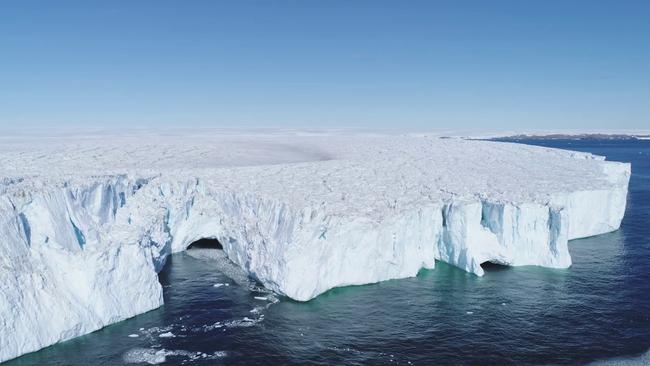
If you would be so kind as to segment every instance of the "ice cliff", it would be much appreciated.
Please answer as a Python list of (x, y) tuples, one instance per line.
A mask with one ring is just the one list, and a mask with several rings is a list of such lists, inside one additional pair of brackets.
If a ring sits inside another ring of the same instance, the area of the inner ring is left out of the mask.
[(204, 134), (195, 136), (129, 136), (23, 141), (5, 140), (0, 147), (0, 362), (94, 330), (163, 305), (162, 290), (156, 277), (167, 256), (202, 238), (217, 238), (230, 259), (269, 289), (303, 302), (335, 287), (415, 276), (421, 268), (433, 268), (438, 259), (480, 276), (484, 274), (480, 264), (487, 261), (514, 266), (530, 264), (563, 269), (571, 265), (567, 241), (617, 230), (624, 215), (630, 166), (588, 154), (513, 144), (402, 136), (314, 136), (293, 134), (262, 136)]

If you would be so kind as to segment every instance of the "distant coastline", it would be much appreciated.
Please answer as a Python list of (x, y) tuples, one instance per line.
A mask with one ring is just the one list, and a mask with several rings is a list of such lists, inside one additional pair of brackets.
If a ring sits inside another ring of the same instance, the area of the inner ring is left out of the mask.
[(612, 134), (593, 133), (581, 134), (547, 134), (543, 135), (527, 134), (520, 134), (508, 136), (488, 138), (487, 140), (496, 141), (506, 141), (537, 140), (646, 140), (650, 139), (650, 135)]

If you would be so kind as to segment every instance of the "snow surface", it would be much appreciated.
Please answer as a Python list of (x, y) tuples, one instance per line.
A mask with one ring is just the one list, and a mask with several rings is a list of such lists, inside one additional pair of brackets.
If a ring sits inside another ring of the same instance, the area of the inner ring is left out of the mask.
[(537, 265), (564, 269), (572, 264), (566, 241), (616, 230), (624, 214), (630, 170), (629, 164), (610, 162), (590, 154), (505, 143), (413, 136), (296, 134), (166, 134), (3, 139), (0, 145), (0, 362), (92, 331), (163, 305), (163, 296), (157, 275), (169, 254), (183, 250), (200, 238), (218, 238), (228, 259), (270, 290), (304, 302), (334, 287), (363, 284), (416, 275), (421, 268), (433, 268), (437, 259), (482, 276), (481, 262), (489, 261), (507, 265)]

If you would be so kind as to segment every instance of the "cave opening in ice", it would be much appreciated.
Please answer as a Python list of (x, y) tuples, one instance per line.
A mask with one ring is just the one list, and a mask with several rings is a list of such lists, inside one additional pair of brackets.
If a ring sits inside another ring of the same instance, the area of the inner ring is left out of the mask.
[(194, 249), (214, 249), (223, 250), (223, 246), (222, 245), (217, 239), (213, 238), (202, 238), (190, 244), (187, 248), (187, 250)]
[(480, 265), (485, 272), (495, 272), (507, 270), (511, 268), (511, 267), (506, 265), (490, 261), (487, 261), (480, 264)]

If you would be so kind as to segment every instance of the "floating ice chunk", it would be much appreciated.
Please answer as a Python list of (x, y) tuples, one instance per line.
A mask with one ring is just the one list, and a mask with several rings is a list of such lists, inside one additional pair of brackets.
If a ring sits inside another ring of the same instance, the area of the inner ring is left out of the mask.
[(159, 337), (162, 338), (172, 338), (176, 336), (171, 332), (165, 332), (167, 333), (163, 333), (159, 334)]
[(128, 337), (135, 338), (139, 337), (139, 335), (137, 334), (129, 334)]

